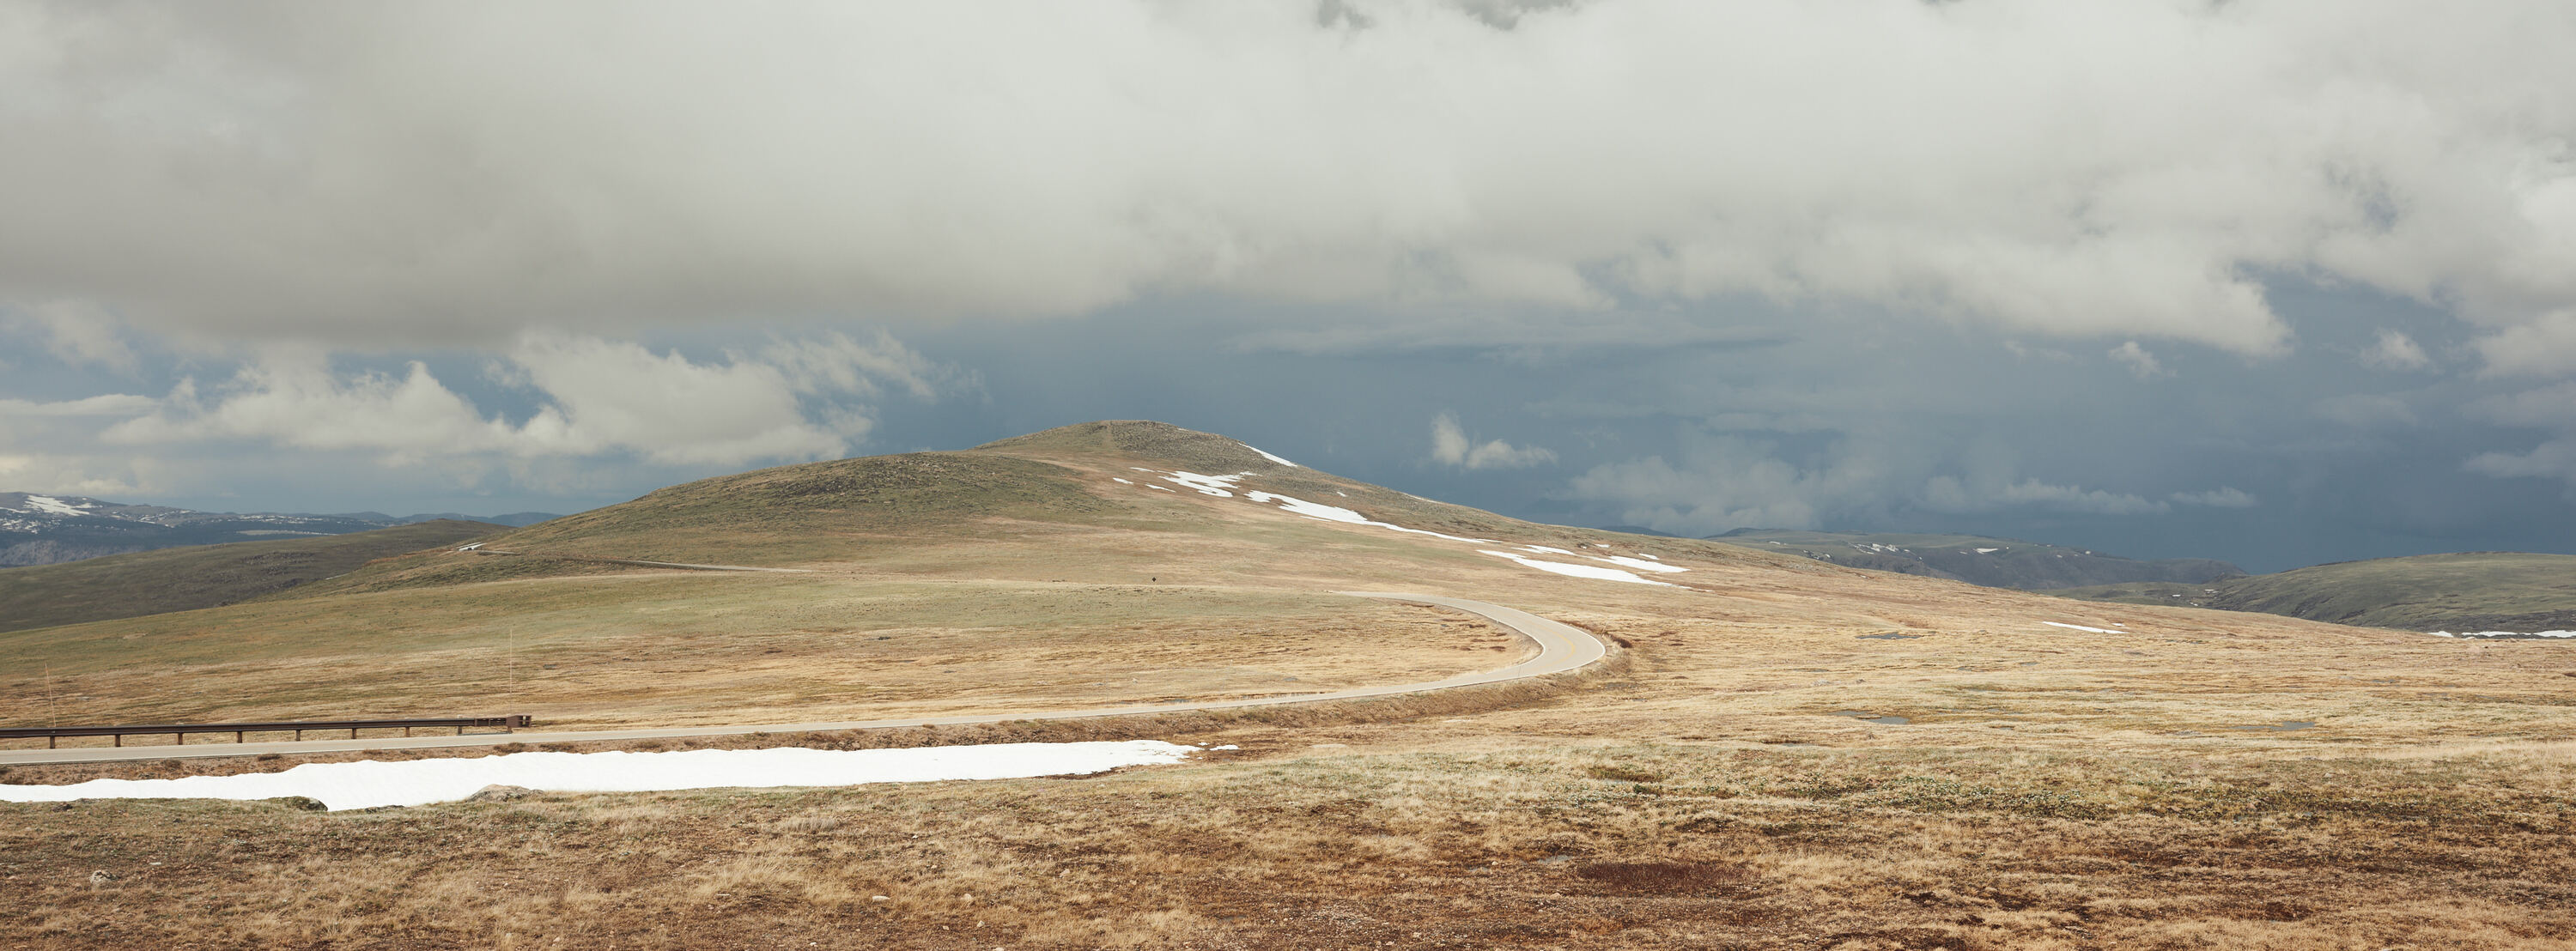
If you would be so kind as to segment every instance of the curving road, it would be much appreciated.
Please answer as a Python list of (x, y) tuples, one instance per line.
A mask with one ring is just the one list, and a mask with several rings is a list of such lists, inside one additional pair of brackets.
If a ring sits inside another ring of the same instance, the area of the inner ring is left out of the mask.
[(1478, 615), (1532, 643), (1540, 653), (1524, 661), (1501, 668), (1458, 675), (1438, 681), (1355, 688), (1340, 691), (1231, 700), (966, 716), (719, 727), (689, 727), (340, 740), (0, 751), (0, 765), (121, 761), (349, 751), (634, 740), (987, 723), (1034, 720), (1056, 720), (1323, 702), (1388, 696), (1504, 682), (1574, 671), (1605, 658), (1608, 649), (1600, 639), (1569, 625), (1515, 609), (1472, 600), (1417, 594), (1380, 592), (1335, 592), (1341, 594), (1448, 608)]

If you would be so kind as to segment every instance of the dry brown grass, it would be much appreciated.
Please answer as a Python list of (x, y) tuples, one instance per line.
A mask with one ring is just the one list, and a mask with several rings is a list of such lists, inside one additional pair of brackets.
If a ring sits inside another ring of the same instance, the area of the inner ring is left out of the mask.
[[(31, 947), (167, 946), (650, 947), (767, 946), (974, 947), (1577, 947), (1906, 948), (2562, 947), (2575, 922), (2567, 771), (2347, 760), (2187, 764), (2139, 757), (1768, 749), (1734, 745), (1607, 744), (1545, 750), (1495, 738), (1398, 751), (1314, 751), (1311, 736), (1243, 731), (1241, 757), (1089, 780), (586, 796), (325, 815), (257, 804), (108, 802), (8, 808), (5, 929)], [(1656, 774), (1657, 782), (1595, 778), (1603, 768)]]
[(1516, 663), (1526, 650), (1518, 640), (1464, 614), (1304, 592), (1137, 586), (867, 580), (841, 575), (658, 575), (556, 579), (252, 605), (55, 630), (20, 656), (0, 697), (0, 721), (20, 723), (179, 722), (526, 712), (548, 729), (847, 720), (1024, 711), (1263, 696), (1425, 680)]
[[(869, 586), (971, 576), (1054, 590), (1124, 591), (1145, 578), (1227, 593), (1398, 587), (1480, 598), (1582, 623), (1634, 647), (1578, 688), (1329, 715), (1197, 719), (768, 740), (829, 744), (1150, 734), (1243, 750), (1092, 779), (585, 796), (322, 815), (260, 804), (105, 802), (0, 807), (0, 934), (26, 947), (960, 947), (2159, 948), (2576, 948), (2576, 644), (2471, 643), (2241, 614), (2083, 603), (1534, 525), (1513, 543), (1638, 545), (1694, 570), (1667, 590), (1540, 575), (1451, 543), (1290, 518), (1240, 501), (1154, 493), (1164, 528), (1009, 525), (937, 549), (893, 547), (811, 566)], [(2311, 721), (2298, 732), (2238, 728)], [(2128, 631), (2088, 634), (2042, 620)], [(1019, 676), (997, 652), (990, 675)]]

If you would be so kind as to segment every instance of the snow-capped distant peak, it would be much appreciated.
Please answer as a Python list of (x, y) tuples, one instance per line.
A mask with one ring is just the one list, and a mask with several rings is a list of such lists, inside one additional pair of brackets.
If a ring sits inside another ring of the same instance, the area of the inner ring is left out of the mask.
[(78, 505), (54, 497), (30, 494), (23, 497), (28, 508), (23, 510), (38, 513), (75, 516), (85, 514), (85, 510), (91, 506)]

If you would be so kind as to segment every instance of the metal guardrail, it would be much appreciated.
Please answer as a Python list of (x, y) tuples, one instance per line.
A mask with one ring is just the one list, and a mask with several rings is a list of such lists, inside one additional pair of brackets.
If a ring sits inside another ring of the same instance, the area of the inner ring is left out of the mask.
[(402, 729), (407, 737), (414, 728), (454, 728), (459, 736), (470, 728), (496, 728), (503, 732), (532, 725), (529, 714), (495, 716), (367, 720), (293, 721), (198, 724), (159, 724), (116, 726), (32, 727), (0, 727), (0, 739), (47, 738), (49, 748), (56, 748), (60, 737), (111, 736), (119, 748), (125, 735), (174, 735), (174, 745), (184, 745), (188, 734), (234, 732), (237, 743), (244, 742), (247, 732), (291, 732), (301, 741), (303, 732), (348, 729), (353, 740), (362, 729)]

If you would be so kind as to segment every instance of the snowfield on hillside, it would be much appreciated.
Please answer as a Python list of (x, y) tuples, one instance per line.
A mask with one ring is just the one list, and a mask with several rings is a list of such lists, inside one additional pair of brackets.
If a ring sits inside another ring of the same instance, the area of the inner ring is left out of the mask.
[(1481, 553), (1511, 560), (1525, 567), (1576, 577), (1659, 586), (1677, 587), (1666, 582), (1651, 580), (1621, 569), (1538, 560), (1510, 552), (1486, 550)]
[(482, 757), (305, 764), (277, 773), (148, 780), (101, 779), (61, 786), (0, 785), (0, 801), (41, 802), (120, 798), (185, 798), (256, 800), (292, 796), (312, 797), (333, 811), (384, 806), (412, 806), (465, 799), (488, 785), (504, 785), (559, 792), (635, 792), (727, 787), (797, 787), (950, 780), (981, 780), (1098, 773), (1125, 766), (1178, 763), (1197, 751), (1197, 747), (1147, 740), (1116, 742), (1030, 743), (842, 751), (789, 748), (666, 752), (518, 753)]
[(2115, 633), (2130, 633), (2125, 631), (2056, 622), (2040, 622), (2046, 625), (2061, 628), (2096, 633), (2110, 634)]
[[(1285, 511), (1317, 520), (1372, 527), (1475, 545), (1507, 544), (1493, 539), (1464, 537), (1373, 520), (1354, 510), (1270, 492), (1246, 489), (1238, 483), (1257, 474), (1249, 471), (1216, 476), (1185, 471), (1164, 471), (1130, 466), (1133, 471), (1144, 472), (1211, 497), (1231, 498), (1240, 497), (1259, 503), (1272, 504)], [(1636, 571), (1667, 574), (1687, 572), (1687, 568), (1666, 564), (1652, 554), (1588, 556), (1561, 548), (1541, 545), (1521, 545), (1524, 552), (1586, 558), (1620, 567), (1612, 568), (1535, 559), (1518, 553), (1479, 549), (1484, 554), (1507, 558), (1525, 567), (1572, 577), (1670, 587), (1680, 586), (1639, 576)], [(1145, 487), (1173, 491), (1165, 486), (1147, 483)], [(1125, 479), (1113, 477), (1113, 481), (1133, 485)]]

